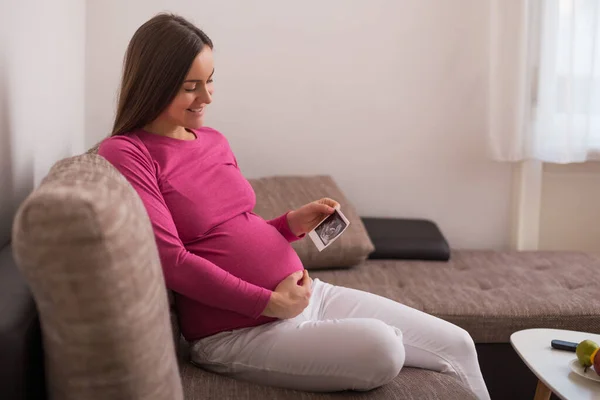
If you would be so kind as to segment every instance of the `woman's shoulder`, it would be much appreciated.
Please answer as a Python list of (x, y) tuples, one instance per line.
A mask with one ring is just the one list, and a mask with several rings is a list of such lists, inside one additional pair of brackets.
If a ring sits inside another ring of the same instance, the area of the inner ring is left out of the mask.
[(135, 132), (130, 132), (132, 133), (128, 133), (111, 136), (104, 139), (99, 145), (99, 152), (103, 150), (120, 150), (134, 147), (135, 148), (139, 148), (144, 145), (141, 140)]
[(98, 154), (114, 164), (117, 163), (121, 164), (127, 162), (148, 160), (149, 156), (148, 152), (140, 138), (134, 133), (127, 133), (108, 137), (101, 142), (98, 149)]

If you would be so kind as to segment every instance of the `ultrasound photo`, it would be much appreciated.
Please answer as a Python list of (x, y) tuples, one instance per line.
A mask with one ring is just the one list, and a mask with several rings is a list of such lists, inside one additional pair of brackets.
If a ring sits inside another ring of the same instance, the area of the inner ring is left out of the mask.
[(333, 240), (343, 232), (347, 225), (347, 224), (341, 216), (337, 210), (334, 213), (327, 217), (325, 221), (318, 226), (315, 230), (322, 243), (326, 246)]

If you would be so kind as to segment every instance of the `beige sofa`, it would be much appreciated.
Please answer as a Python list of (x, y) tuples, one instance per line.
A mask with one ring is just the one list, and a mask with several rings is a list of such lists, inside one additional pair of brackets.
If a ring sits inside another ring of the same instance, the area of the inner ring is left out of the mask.
[[(169, 303), (151, 227), (140, 199), (126, 181), (107, 161), (93, 153), (59, 161), (42, 183), (22, 205), (15, 220), (13, 242), (15, 258), (33, 293), (40, 315), (46, 363), (47, 393), (54, 399), (297, 399), (473, 399), (474, 395), (460, 382), (448, 376), (427, 370), (404, 368), (392, 383), (370, 392), (308, 393), (256, 385), (219, 376), (192, 366), (187, 360), (186, 343), (179, 337), (176, 321), (169, 312)], [(450, 263), (389, 260), (369, 260), (349, 269), (313, 270), (312, 275), (328, 282), (374, 292), (449, 320), (467, 329), (479, 345), (502, 345), (496, 360), (504, 360), (509, 335), (516, 330), (532, 327), (553, 327), (600, 332), (600, 301), (597, 296), (600, 279), (596, 272), (600, 265), (600, 257), (581, 253), (505, 253), (478, 251), (455, 251)], [(497, 398), (509, 398), (500, 393), (512, 385), (521, 391), (510, 398), (531, 398), (536, 383), (529, 375), (521, 388), (517, 376), (498, 384)], [(491, 363), (486, 379), (489, 386), (496, 376), (511, 376), (507, 368), (524, 376), (527, 370), (516, 363), (495, 370), (495, 359), (488, 355)]]

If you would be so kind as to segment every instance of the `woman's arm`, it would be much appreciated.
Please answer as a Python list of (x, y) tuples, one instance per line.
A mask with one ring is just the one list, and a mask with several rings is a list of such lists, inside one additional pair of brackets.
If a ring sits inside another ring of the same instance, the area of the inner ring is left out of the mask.
[(209, 306), (233, 311), (252, 318), (258, 318), (265, 309), (271, 297), (271, 291), (238, 278), (209, 261), (187, 251), (179, 237), (171, 215), (160, 191), (154, 167), (150, 158), (129, 137), (120, 136), (104, 141), (100, 147), (99, 154), (105, 158), (122, 173), (136, 191), (144, 203), (154, 231), (167, 288)]
[(275, 227), (281, 234), (285, 238), (291, 243), (304, 237), (305, 233), (298, 236), (292, 232), (289, 225), (288, 216), (290, 212), (287, 212), (281, 216), (271, 220), (265, 221), (269, 224)]

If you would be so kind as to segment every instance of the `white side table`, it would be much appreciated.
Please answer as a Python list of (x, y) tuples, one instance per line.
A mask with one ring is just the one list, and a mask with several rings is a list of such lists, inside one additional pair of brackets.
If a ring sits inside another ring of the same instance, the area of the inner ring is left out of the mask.
[(590, 339), (600, 344), (600, 335), (581, 332), (553, 329), (530, 329), (516, 332), (511, 335), (511, 344), (524, 362), (539, 379), (534, 400), (548, 400), (552, 392), (564, 400), (600, 400), (600, 383), (582, 377), (571, 371), (570, 362), (576, 357), (575, 353), (551, 348), (551, 340), (556, 339), (579, 343), (583, 340)]

